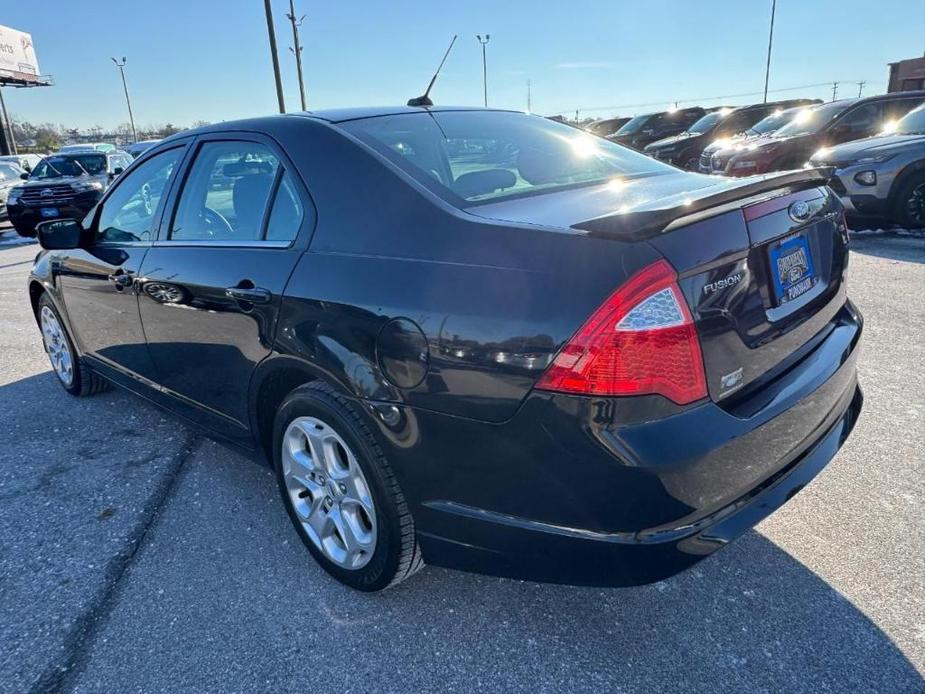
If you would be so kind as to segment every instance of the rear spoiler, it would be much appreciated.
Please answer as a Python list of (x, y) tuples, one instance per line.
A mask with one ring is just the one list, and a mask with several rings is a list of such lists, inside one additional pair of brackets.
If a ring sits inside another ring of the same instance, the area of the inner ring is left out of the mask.
[(698, 197), (695, 191), (689, 199), (679, 201), (667, 207), (624, 212), (614, 212), (574, 224), (572, 228), (587, 231), (596, 236), (634, 240), (650, 238), (668, 230), (723, 213), (750, 203), (827, 184), (834, 172), (833, 168), (814, 168), (785, 172), (753, 180), (745, 179), (741, 185), (727, 187), (713, 193), (707, 192)]

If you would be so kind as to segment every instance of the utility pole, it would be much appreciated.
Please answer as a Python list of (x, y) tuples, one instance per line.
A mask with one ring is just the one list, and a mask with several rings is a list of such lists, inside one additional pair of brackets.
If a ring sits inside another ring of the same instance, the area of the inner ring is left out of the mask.
[(527, 114), (532, 113), (531, 92), (531, 81), (528, 79), (526, 83), (527, 89)]
[(285, 106), (278, 56), (276, 39), (272, 13), (271, 0), (264, 0), (270, 48), (275, 80), (279, 111), (281, 114), (285, 112)]
[(764, 92), (764, 98), (763, 103), (767, 103), (767, 98), (769, 82), (769, 76), (773, 38), (773, 32), (776, 7), (776, 0), (772, 0), (772, 8), (770, 25), (766, 69)]
[(128, 90), (124, 71), (124, 67), (126, 63), (126, 58), (122, 56), (121, 63), (113, 57), (112, 60), (119, 69), (121, 76), (130, 120), (130, 124), (132, 132), (133, 142), (137, 142), (137, 135)]
[(300, 43), (299, 28), (307, 15), (303, 15), (297, 20), (295, 16), (294, 0), (290, 0), (290, 13), (286, 15), (292, 25), (294, 47), (289, 48), (295, 55), (297, 70), (300, 93), (301, 107), (304, 112), (306, 109), (306, 103), (301, 56), (303, 48)]
[(832, 101), (835, 101), (837, 95), (839, 82), (835, 81), (834, 83), (833, 81)]
[(862, 95), (862, 92), (865, 85), (866, 85), (866, 81), (861, 81), (857, 83), (859, 87), (858, 94), (859, 99)]
[(476, 36), (482, 48), (483, 68), (483, 88), (484, 106), (488, 107), (487, 96), (487, 73), (486, 50), (486, 46), (490, 39), (490, 35), (486, 34), (484, 39), (479, 35)]

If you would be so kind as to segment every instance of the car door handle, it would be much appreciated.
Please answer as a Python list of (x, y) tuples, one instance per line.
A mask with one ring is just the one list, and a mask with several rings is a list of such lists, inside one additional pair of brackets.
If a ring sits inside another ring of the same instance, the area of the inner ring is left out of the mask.
[(270, 303), (272, 296), (271, 292), (263, 288), (255, 287), (246, 288), (242, 287), (230, 287), (225, 290), (225, 295), (237, 301), (252, 303)]
[(131, 286), (133, 282), (133, 275), (120, 269), (108, 275), (108, 280), (114, 284), (117, 289), (122, 289)]

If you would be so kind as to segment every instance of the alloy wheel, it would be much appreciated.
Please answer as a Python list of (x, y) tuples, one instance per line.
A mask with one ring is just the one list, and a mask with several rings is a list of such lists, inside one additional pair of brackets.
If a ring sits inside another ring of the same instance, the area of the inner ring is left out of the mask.
[(44, 344), (55, 373), (65, 386), (70, 386), (73, 382), (74, 377), (73, 366), (73, 358), (67, 338), (56, 315), (49, 306), (43, 306), (40, 313), (40, 321)]
[(350, 569), (360, 569), (369, 562), (375, 549), (377, 533), (375, 508), (369, 486), (354, 454), (344, 440), (326, 423), (313, 417), (298, 417), (288, 425), (282, 441), (282, 467), (287, 493), (299, 522), (313, 544), (330, 560), (339, 566)]

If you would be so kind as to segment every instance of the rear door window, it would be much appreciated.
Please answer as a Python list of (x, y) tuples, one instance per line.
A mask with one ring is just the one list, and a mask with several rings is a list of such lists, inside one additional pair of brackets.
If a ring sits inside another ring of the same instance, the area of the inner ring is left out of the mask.
[(187, 176), (169, 232), (169, 239), (176, 241), (256, 242), (264, 239), (265, 220), (280, 167), (279, 158), (264, 144), (246, 141), (215, 141), (202, 144)]
[(860, 137), (877, 131), (882, 119), (882, 112), (881, 105), (877, 103), (868, 103), (860, 106), (847, 113), (844, 117), (839, 120), (835, 127), (839, 133), (843, 133), (847, 137)]

